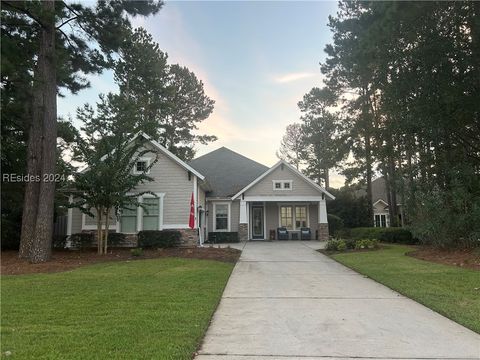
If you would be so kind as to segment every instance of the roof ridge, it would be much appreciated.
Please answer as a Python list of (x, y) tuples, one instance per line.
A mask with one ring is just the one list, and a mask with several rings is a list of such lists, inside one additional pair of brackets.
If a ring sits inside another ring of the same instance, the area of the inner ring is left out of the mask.
[(228, 151), (238, 156), (255, 163), (268, 169), (269, 167), (263, 164), (259, 163), (259, 162), (248, 157), (235, 151), (230, 149), (225, 146), (222, 146), (205, 154), (191, 160), (191, 162), (193, 162), (206, 156), (223, 149)]

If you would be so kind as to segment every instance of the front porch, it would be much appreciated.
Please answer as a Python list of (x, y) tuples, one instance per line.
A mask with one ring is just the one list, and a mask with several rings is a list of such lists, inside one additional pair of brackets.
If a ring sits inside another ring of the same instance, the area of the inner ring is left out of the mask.
[[(326, 208), (326, 204), (324, 196), (317, 197), (267, 196), (257, 197), (244, 197), (240, 202), (239, 241), (256, 240), (306, 240), (304, 232), (303, 237), (300, 229), (310, 229), (310, 240), (328, 240), (328, 225)], [(283, 228), (287, 229), (287, 235), (279, 239), (278, 232), (278, 228)]]

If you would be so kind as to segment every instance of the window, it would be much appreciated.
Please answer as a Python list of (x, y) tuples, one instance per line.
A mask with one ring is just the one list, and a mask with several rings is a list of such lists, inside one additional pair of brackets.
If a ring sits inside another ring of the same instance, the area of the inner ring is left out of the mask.
[(307, 207), (305, 206), (296, 206), (295, 209), (295, 223), (296, 229), (299, 229), (303, 227), (307, 227)]
[(215, 230), (218, 231), (228, 231), (228, 224), (229, 208), (228, 204), (215, 204)]
[(292, 207), (290, 206), (281, 206), (280, 209), (280, 226), (289, 229), (293, 229), (293, 214)]
[(150, 165), (150, 161), (149, 159), (145, 159), (141, 158), (143, 159), (138, 160), (135, 165), (134, 172), (136, 174), (140, 174), (144, 173), (148, 174), (149, 172), (148, 166)]
[(386, 219), (386, 215), (384, 214), (376, 214), (375, 217), (375, 227), (387, 227)]
[(292, 188), (292, 180), (273, 180), (273, 190), (291, 190)]
[(144, 198), (143, 201), (144, 206), (143, 213), (143, 230), (159, 230), (159, 214), (160, 208), (159, 204), (160, 198)]
[(121, 216), (121, 232), (124, 233), (135, 233), (137, 230), (137, 210), (138, 209), (134, 208), (129, 209), (125, 208), (126, 209), (122, 209)]

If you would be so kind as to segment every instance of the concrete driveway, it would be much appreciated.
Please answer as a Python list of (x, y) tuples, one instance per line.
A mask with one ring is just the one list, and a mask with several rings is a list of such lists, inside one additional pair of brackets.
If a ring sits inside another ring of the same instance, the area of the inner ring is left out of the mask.
[(233, 271), (198, 355), (197, 360), (315, 359), (480, 359), (480, 335), (473, 332), (372, 280), (368, 279), (315, 251), (319, 246), (319, 242), (247, 242), (240, 260)]

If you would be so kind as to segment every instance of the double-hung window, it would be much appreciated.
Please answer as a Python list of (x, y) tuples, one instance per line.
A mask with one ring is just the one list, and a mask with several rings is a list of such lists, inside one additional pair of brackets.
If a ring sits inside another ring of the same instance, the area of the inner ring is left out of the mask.
[(293, 211), (292, 206), (281, 206), (280, 209), (280, 226), (289, 229), (293, 229)]
[(160, 204), (160, 198), (144, 198), (143, 201), (144, 208), (143, 209), (143, 230), (159, 230), (159, 226)]
[(121, 232), (124, 233), (135, 233), (137, 230), (137, 210), (136, 206), (131, 208), (126, 208), (122, 209), (121, 216)]
[(215, 230), (218, 231), (228, 231), (228, 224), (229, 208), (228, 204), (215, 204)]
[(299, 228), (307, 227), (307, 207), (305, 206), (296, 206), (295, 209), (295, 221), (296, 229), (301, 229)]
[(376, 214), (375, 217), (375, 227), (387, 227), (386, 216), (385, 214)]

